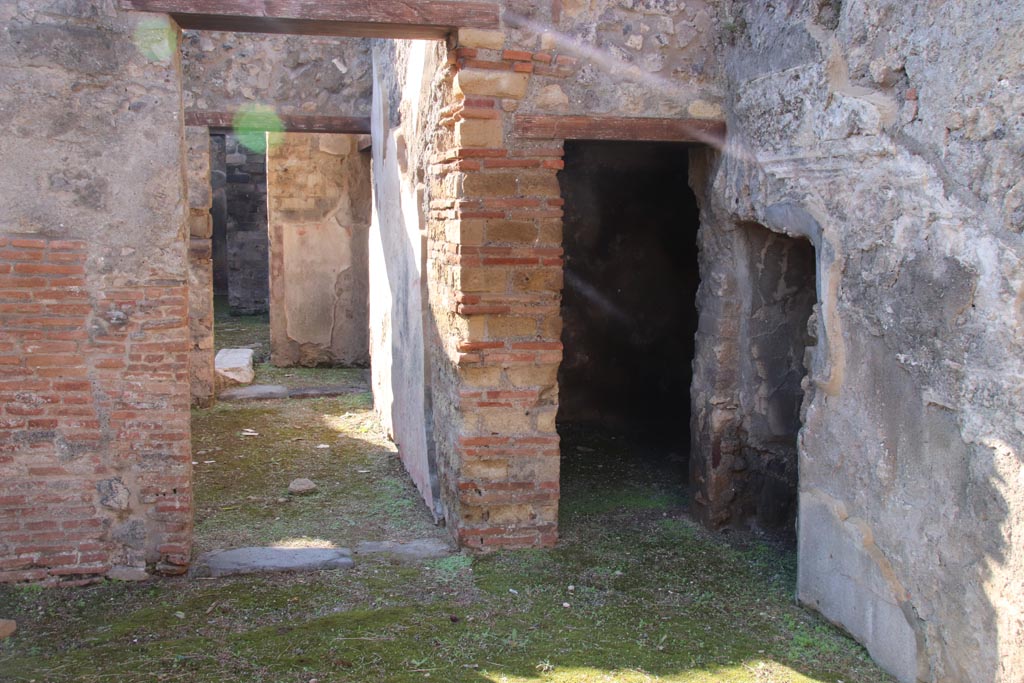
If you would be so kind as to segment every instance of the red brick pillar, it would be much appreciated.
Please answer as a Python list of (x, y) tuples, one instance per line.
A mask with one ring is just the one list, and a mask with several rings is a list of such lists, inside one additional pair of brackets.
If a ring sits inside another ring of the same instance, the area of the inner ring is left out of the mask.
[(561, 143), (510, 145), (511, 116), (526, 93), (535, 61), (550, 62), (552, 56), (497, 48), (494, 34), (487, 33), (476, 46), (456, 48), (452, 103), (444, 113), (446, 148), (434, 159), (431, 215), (434, 235), (444, 235), (433, 244), (431, 273), (448, 301), (447, 320), (438, 326), (449, 333), (441, 340), (453, 369), (452, 399), (458, 403), (452, 435), (438, 443), (448, 450), (441, 473), (450, 524), (461, 544), (474, 548), (550, 546), (556, 541), (559, 486), (559, 439), (555, 424), (557, 405), (557, 370), (562, 357), (560, 306), (562, 282), (562, 203), (556, 174), (563, 165)]

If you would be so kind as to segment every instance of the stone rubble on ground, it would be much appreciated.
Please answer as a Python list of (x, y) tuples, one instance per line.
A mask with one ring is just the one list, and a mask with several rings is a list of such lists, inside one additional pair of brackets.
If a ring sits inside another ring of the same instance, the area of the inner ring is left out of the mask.
[(14, 620), (4, 619), (0, 619), (0, 641), (7, 638), (14, 634), (17, 629), (17, 624)]
[(290, 494), (300, 495), (313, 493), (318, 489), (317, 485), (311, 480), (307, 478), (296, 478), (289, 485), (288, 490)]

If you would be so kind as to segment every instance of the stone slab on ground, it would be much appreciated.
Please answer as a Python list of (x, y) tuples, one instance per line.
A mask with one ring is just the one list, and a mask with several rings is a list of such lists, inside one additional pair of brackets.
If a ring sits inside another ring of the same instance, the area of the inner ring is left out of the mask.
[(442, 539), (421, 539), (408, 542), (383, 541), (379, 542), (361, 542), (356, 545), (355, 550), (356, 555), (377, 554), (387, 554), (397, 559), (407, 561), (415, 561), (447, 557), (455, 552), (450, 543)]
[(308, 571), (346, 569), (355, 565), (347, 548), (294, 548), (272, 547), (244, 547), (234, 549), (213, 551), (203, 554), (197, 559), (192, 571), (193, 575), (199, 577), (219, 577), (241, 574)]
[(302, 387), (289, 389), (289, 398), (314, 398), (339, 396), (354, 393), (359, 393), (369, 390), (365, 387), (348, 385), (325, 385), (327, 386), (309, 387)]
[(250, 348), (228, 348), (219, 350), (215, 357), (215, 379), (218, 392), (219, 390), (238, 385), (247, 385), (252, 383), (255, 377), (253, 361), (254, 351)]
[(290, 397), (290, 392), (288, 388), (282, 385), (269, 385), (255, 384), (244, 387), (236, 387), (222, 391), (217, 398), (223, 401), (246, 401), (259, 400), (282, 399)]

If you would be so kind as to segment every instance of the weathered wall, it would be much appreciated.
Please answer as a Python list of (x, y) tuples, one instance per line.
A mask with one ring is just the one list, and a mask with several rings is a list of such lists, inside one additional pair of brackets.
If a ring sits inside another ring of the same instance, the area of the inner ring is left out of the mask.
[(267, 151), (270, 246), (271, 361), (276, 365), (349, 365), (364, 366), (368, 364), (368, 291), (367, 238), (371, 210), (370, 155), (359, 151), (359, 136), (291, 133), (278, 135)]
[(338, 116), (365, 116), (369, 114), (371, 91), (369, 41), (364, 39), (236, 33), (186, 31), (183, 36), (182, 47), (185, 84), (184, 100), (185, 108), (192, 111), (239, 112), (257, 105), (273, 108), (279, 114), (320, 114)]
[(187, 217), (177, 33), (169, 24), (140, 24), (146, 17), (122, 13), (108, 0), (89, 3), (45, 2), (0, 4), (0, 107), (6, 116), (0, 145), (0, 319), (0, 581), (86, 582), (106, 575), (137, 579), (147, 567), (178, 574), (188, 561), (191, 529), (188, 362)]
[(227, 297), (228, 291), (227, 225), (227, 200), (226, 187), (227, 183), (226, 138), (224, 134), (210, 134), (210, 174), (212, 194), (211, 201), (213, 278), (214, 295)]
[(269, 309), (269, 243), (265, 136), (259, 135), (247, 145), (238, 135), (225, 134), (226, 183), (225, 188), (226, 223), (226, 247), (228, 291), (228, 301), (232, 315), (248, 315), (266, 313)]
[[(729, 254), (728, 225), (755, 220), (774, 230), (808, 237), (816, 248), (820, 309), (800, 440), (799, 597), (866, 643), (873, 657), (904, 681), (1007, 682), (1024, 678), (1021, 585), (1024, 557), (1015, 538), (1024, 522), (1022, 347), (1022, 191), (1024, 127), (1023, 9), (985, 0), (973, 3), (732, 3), (722, 8), (735, 22), (724, 57), (728, 77), (730, 146), (709, 177), (703, 249)], [(729, 334), (741, 318), (725, 296), (722, 308), (704, 309), (720, 334)], [(738, 283), (721, 268), (705, 282), (726, 294)], [(710, 339), (703, 315), (698, 346)], [(730, 385), (722, 370), (711, 390)], [(725, 457), (713, 466), (730, 467)]]
[(193, 405), (205, 407), (212, 403), (214, 395), (214, 328), (212, 246), (213, 223), (211, 214), (212, 194), (210, 159), (211, 143), (208, 128), (186, 126), (187, 188), (189, 212), (189, 322), (191, 346), (190, 353), (190, 386)]
[[(509, 11), (540, 34), (540, 43), (535, 43), (534, 31), (510, 32), (519, 49), (558, 53), (552, 61), (537, 60), (527, 95), (519, 111), (655, 117), (721, 117), (722, 93), (715, 47), (721, 28), (716, 3), (699, 0), (565, 0), (531, 3), (512, 0), (505, 3)], [(517, 23), (513, 16), (506, 15), (506, 23)]]

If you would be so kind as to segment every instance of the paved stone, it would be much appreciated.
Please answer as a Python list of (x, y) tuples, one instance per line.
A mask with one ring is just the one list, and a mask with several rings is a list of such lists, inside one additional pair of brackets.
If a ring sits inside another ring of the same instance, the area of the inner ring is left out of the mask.
[(318, 487), (313, 481), (307, 478), (297, 478), (290, 483), (288, 489), (289, 493), (298, 495), (302, 495), (312, 493), (316, 491)]
[(251, 384), (255, 376), (253, 364), (253, 350), (248, 348), (221, 349), (215, 356), (215, 377), (218, 389), (226, 388), (232, 386), (242, 384)]
[(329, 385), (317, 387), (303, 387), (291, 389), (287, 392), (290, 398), (309, 398), (330, 397), (362, 392), (369, 390), (364, 387), (354, 387), (350, 385)]
[(289, 398), (290, 392), (288, 388), (282, 385), (264, 385), (252, 385), (244, 387), (237, 387), (224, 390), (219, 394), (218, 399), (225, 401), (244, 401), (278, 399)]
[(0, 641), (7, 638), (14, 634), (17, 629), (17, 625), (14, 620), (4, 619), (0, 619)]
[(375, 542), (361, 542), (354, 547), (356, 555), (375, 554), (387, 554), (404, 561), (416, 561), (444, 557), (453, 554), (454, 550), (448, 542), (442, 539), (420, 539), (405, 543), (389, 541)]
[(201, 577), (217, 577), (241, 574), (294, 571), (309, 571), (343, 569), (351, 568), (354, 564), (349, 550), (345, 548), (292, 548), (270, 547), (245, 547), (227, 550), (214, 551), (200, 555), (193, 568), (193, 575)]
[(151, 575), (143, 568), (124, 566), (114, 566), (107, 573), (107, 578), (120, 581), (144, 581), (150, 579)]

